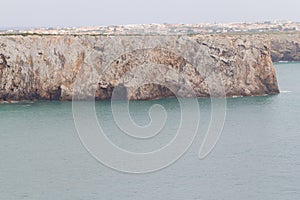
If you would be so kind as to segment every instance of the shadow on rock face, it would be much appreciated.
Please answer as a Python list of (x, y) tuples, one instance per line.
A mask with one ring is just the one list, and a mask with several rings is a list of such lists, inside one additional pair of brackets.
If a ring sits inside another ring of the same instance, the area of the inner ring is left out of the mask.
[(116, 86), (113, 91), (111, 99), (114, 100), (127, 100), (128, 98), (127, 88), (122, 84), (120, 84)]

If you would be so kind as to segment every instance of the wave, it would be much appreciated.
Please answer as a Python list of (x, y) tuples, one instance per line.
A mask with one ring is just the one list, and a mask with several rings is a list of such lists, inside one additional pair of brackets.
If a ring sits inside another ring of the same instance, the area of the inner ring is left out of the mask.
[(280, 93), (292, 93), (292, 91), (284, 90), (285, 91), (280, 91)]

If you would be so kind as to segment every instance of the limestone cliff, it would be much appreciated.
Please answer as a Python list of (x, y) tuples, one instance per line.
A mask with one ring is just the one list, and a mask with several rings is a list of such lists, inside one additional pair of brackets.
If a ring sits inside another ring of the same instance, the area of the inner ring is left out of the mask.
[[(190, 44), (185, 44), (181, 36), (168, 37), (167, 39), (151, 38), (146, 39), (142, 36), (133, 37), (97, 36), (88, 35), (78, 36), (35, 36), (16, 36), (0, 36), (0, 101), (19, 100), (71, 100), (74, 90), (74, 84), (77, 79), (86, 86), (81, 89), (89, 95), (96, 93), (96, 99), (110, 99), (115, 88), (121, 89), (126, 97), (132, 99), (153, 99), (177, 95), (181, 97), (190, 97), (183, 89), (187, 81), (197, 97), (207, 97), (212, 94), (211, 90), (215, 90), (214, 97), (219, 95), (219, 81), (221, 81), (227, 96), (242, 96), (274, 94), (279, 92), (276, 76), (270, 54), (270, 43), (256, 35), (205, 35), (189, 36)], [(140, 79), (163, 80), (164, 84), (155, 84), (155, 81), (148, 84), (141, 84)], [(94, 87), (94, 91), (87, 91), (88, 86)], [(180, 47), (178, 51), (174, 50), (176, 45)], [(219, 74), (220, 79), (214, 77)], [(194, 62), (195, 58), (200, 60)]]
[(265, 38), (270, 40), (271, 42), (271, 55), (273, 62), (284, 61), (300, 61), (300, 34), (299, 32), (297, 33), (283, 33), (271, 34), (267, 36), (264, 36)]

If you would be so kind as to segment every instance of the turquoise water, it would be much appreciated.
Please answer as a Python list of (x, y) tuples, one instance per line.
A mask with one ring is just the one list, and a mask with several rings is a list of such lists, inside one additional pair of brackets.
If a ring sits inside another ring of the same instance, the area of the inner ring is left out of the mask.
[[(85, 149), (82, 145), (77, 134), (73, 119), (71, 102), (27, 102), (15, 104), (0, 104), (0, 199), (11, 200), (27, 199), (31, 200), (50, 199), (84, 199), (88, 200), (97, 199), (129, 200), (138, 199), (180, 200), (185, 199), (222, 199), (226, 200), (239, 199), (251, 199), (294, 200), (300, 198), (300, 76), (300, 63), (285, 63), (275, 65), (280, 86), (282, 92), (278, 95), (259, 97), (233, 98), (227, 99), (227, 114), (223, 131), (220, 140), (211, 154), (203, 160), (198, 159), (197, 155), (210, 118), (210, 101), (206, 99), (200, 99), (201, 119), (200, 130), (193, 144), (186, 154), (174, 164), (160, 171), (148, 174), (136, 175), (121, 173), (104, 166), (94, 159)], [(177, 99), (166, 99), (157, 101), (130, 102), (130, 110), (133, 118), (138, 124), (145, 125), (150, 121), (146, 110), (155, 103), (159, 103), (164, 106), (168, 114), (168, 119), (164, 132), (148, 141), (137, 141), (123, 135), (113, 122), (109, 102), (96, 102), (97, 115), (100, 123), (110, 139), (118, 145), (129, 150), (146, 152), (161, 147), (173, 137), (172, 133), (177, 129), (180, 112)]]

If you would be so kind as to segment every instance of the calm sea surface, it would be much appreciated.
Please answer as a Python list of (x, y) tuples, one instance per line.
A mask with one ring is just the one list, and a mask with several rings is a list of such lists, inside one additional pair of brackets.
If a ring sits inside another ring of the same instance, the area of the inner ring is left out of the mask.
[[(275, 64), (280, 87), (281, 94), (261, 97), (227, 98), (227, 113), (224, 129), (218, 144), (210, 155), (203, 160), (198, 159), (197, 155), (210, 118), (210, 101), (206, 99), (200, 99), (201, 121), (199, 132), (193, 144), (186, 154), (174, 164), (167, 168), (154, 173), (139, 175), (120, 173), (104, 166), (94, 159), (83, 147), (77, 134), (73, 119), (71, 102), (32, 102), (0, 105), (0, 200), (13, 200), (26, 199), (31, 200), (58, 199), (71, 200), (78, 199), (91, 200), (96, 199), (111, 200), (155, 200), (196, 200), (200, 199), (209, 200), (234, 200), (246, 199), (291, 200), (300, 199), (300, 63)], [(135, 151), (146, 152), (161, 147), (171, 139), (179, 123), (180, 113), (177, 99), (166, 99), (155, 101), (130, 102), (130, 111), (137, 124), (144, 125), (149, 122), (147, 111), (151, 105), (158, 103), (165, 107), (169, 117), (162, 133), (148, 141), (136, 141), (122, 134), (113, 121), (109, 102), (96, 102), (96, 110), (99, 121), (107, 135), (113, 142), (123, 148)]]

